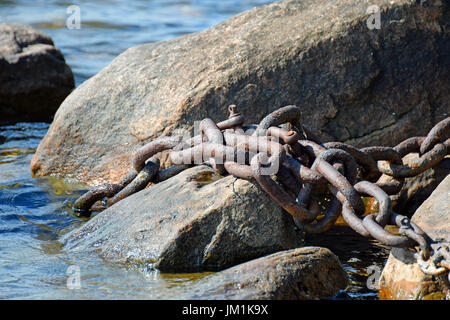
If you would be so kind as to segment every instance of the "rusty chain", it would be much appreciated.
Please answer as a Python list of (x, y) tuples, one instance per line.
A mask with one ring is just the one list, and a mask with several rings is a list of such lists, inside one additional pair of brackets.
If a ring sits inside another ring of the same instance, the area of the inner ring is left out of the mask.
[[(433, 127), (426, 137), (412, 137), (393, 147), (378, 146), (359, 148), (340, 142), (323, 143), (301, 124), (301, 111), (297, 106), (291, 105), (279, 109), (269, 114), (258, 124), (244, 125), (245, 119), (234, 104), (229, 109), (230, 115), (227, 120), (217, 123), (207, 117), (200, 122), (200, 134), (184, 141), (179, 137), (162, 137), (139, 148), (134, 154), (131, 170), (116, 184), (104, 184), (93, 188), (76, 200), (72, 208), (79, 214), (89, 216), (96, 203), (106, 198), (105, 206), (109, 206), (146, 187), (150, 182), (157, 183), (172, 177), (195, 164), (206, 163), (222, 174), (230, 174), (238, 178), (253, 180), (292, 216), (297, 226), (310, 233), (323, 233), (333, 226), (340, 215), (353, 230), (366, 237), (371, 237), (390, 247), (418, 248), (416, 258), (423, 273), (434, 275), (448, 273), (450, 268), (450, 243), (434, 241), (418, 226), (407, 217), (393, 212), (389, 195), (397, 194), (402, 188), (406, 177), (415, 176), (436, 165), (448, 155), (450, 150), (450, 117), (443, 120)], [(316, 202), (312, 198), (312, 194), (319, 188), (328, 189), (330, 199), (323, 218)], [(362, 195), (373, 197), (380, 203), (378, 212), (364, 216), (365, 208)], [(161, 171), (157, 154), (167, 150), (173, 166)], [(407, 164), (401, 159), (409, 153), (419, 153), (420, 157)], [(388, 225), (398, 226), (398, 234), (390, 233), (384, 228)], [(381, 182), (381, 175), (389, 175), (390, 181)]]

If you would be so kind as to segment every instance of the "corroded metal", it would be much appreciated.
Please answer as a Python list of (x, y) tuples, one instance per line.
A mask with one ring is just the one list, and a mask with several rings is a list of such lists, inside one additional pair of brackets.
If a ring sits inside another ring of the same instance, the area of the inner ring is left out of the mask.
[(191, 165), (179, 164), (181, 165), (173, 165), (166, 169), (158, 171), (155, 177), (155, 181), (156, 183), (164, 181), (170, 178), (175, 176), (179, 173), (191, 167)]
[(421, 145), (425, 138), (426, 137), (412, 137), (403, 141), (397, 145), (393, 148), (402, 158), (406, 155), (414, 152), (419, 151)]
[(420, 147), (420, 153), (423, 154), (432, 149), (434, 145), (439, 144), (437, 143), (442, 142), (449, 138), (450, 132), (450, 117), (448, 117), (437, 124), (431, 129), (426, 137), (422, 143)]
[[(345, 151), (338, 149), (329, 149), (323, 152), (315, 161), (311, 168), (321, 173), (327, 180), (331, 184), (339, 191), (335, 195), (342, 203), (349, 202), (357, 213), (360, 214), (364, 213), (365, 207), (360, 195), (358, 193), (353, 187), (356, 178), (357, 170), (357, 166), (353, 157)], [(331, 165), (328, 161), (334, 161), (343, 161), (345, 167), (345, 176), (343, 175)]]
[(276, 175), (278, 179), (277, 179), (285, 188), (293, 193), (293, 194), (298, 195), (301, 189), (302, 189), (302, 185), (301, 180), (297, 179), (292, 173), (286, 166), (285, 164), (282, 164), (279, 170)]
[(369, 154), (362, 151), (357, 148), (350, 145), (338, 142), (331, 142), (323, 144), (327, 148), (341, 149), (349, 153), (356, 161), (362, 170), (363, 174), (362, 178), (369, 181), (376, 181), (381, 175), (378, 170), (377, 163), (373, 157)]
[(148, 160), (144, 167), (134, 179), (125, 187), (109, 199), (107, 201), (107, 205), (110, 206), (116, 203), (130, 195), (135, 193), (145, 188), (147, 185), (153, 178), (157, 173), (159, 169), (160, 163), (159, 159), (155, 158), (150, 158), (152, 159)]
[(245, 117), (238, 112), (238, 107), (235, 105), (230, 105), (228, 108), (230, 114), (228, 119), (221, 122), (217, 123), (217, 127), (222, 130), (241, 127), (244, 123), (245, 121)]
[(299, 140), (298, 142), (303, 148), (310, 156), (313, 159), (319, 156), (323, 151), (327, 150), (327, 148), (313, 141), (307, 140)]
[[(269, 114), (258, 124), (247, 124), (235, 105), (230, 105), (228, 109), (230, 113), (229, 118), (216, 124), (212, 119), (206, 118), (200, 122), (200, 134), (184, 140), (179, 137), (161, 137), (139, 148), (132, 159), (132, 169), (116, 184), (105, 184), (93, 188), (74, 202), (73, 209), (81, 214), (89, 215), (92, 207), (97, 201), (109, 198), (106, 202), (108, 207), (144, 188), (150, 183), (158, 183), (167, 180), (193, 165), (207, 163), (222, 174), (230, 174), (237, 178), (255, 180), (268, 195), (292, 216), (296, 225), (309, 233), (321, 233), (333, 226), (340, 214), (352, 229), (364, 236), (373, 237), (385, 245), (399, 247), (419, 247), (418, 263), (425, 273), (437, 275), (448, 271), (450, 264), (449, 244), (435, 243), (416, 225), (406, 217), (392, 212), (392, 204), (388, 195), (397, 194), (403, 186), (406, 177), (414, 176), (438, 164), (450, 151), (450, 117), (434, 126), (426, 137), (412, 137), (393, 147), (378, 146), (359, 148), (340, 142), (323, 143), (300, 122), (300, 108), (292, 105), (281, 108)], [(363, 217), (365, 210), (362, 195), (373, 197), (379, 202), (379, 211)], [(159, 160), (154, 156), (167, 149), (173, 166), (159, 171)], [(317, 193), (319, 189), (327, 191), (327, 207), (324, 216), (317, 204)], [(407, 165), (401, 159), (412, 152), (421, 152), (420, 158)], [(398, 226), (398, 235), (391, 234), (384, 227), (389, 224)]]
[(326, 231), (332, 227), (335, 223), (341, 213), (342, 206), (340, 202), (337, 198), (334, 198), (330, 204), (326, 213), (324, 217), (315, 223), (306, 223), (304, 226), (305, 231), (309, 233), (322, 233)]
[(306, 209), (299, 206), (292, 197), (273, 180), (267, 175), (262, 174), (261, 169), (263, 166), (264, 160), (262, 159), (264, 155), (262, 152), (252, 158), (251, 162), (251, 166), (253, 173), (255, 179), (268, 194), (282, 207), (298, 221), (310, 221), (315, 219), (316, 214)]
[[(208, 118), (204, 118), (200, 123), (200, 127), (201, 133), (205, 135), (207, 140), (215, 144), (223, 145), (223, 136), (220, 130), (213, 120)], [(219, 173), (223, 174), (225, 173), (225, 169), (223, 165), (223, 160), (218, 161), (212, 156), (209, 160), (213, 168), (219, 172)]]
[(274, 111), (268, 115), (263, 119), (262, 119), (253, 135), (261, 136), (266, 134), (266, 130), (273, 126), (278, 126), (284, 123), (289, 122), (295, 127), (299, 122), (301, 117), (301, 109), (294, 105), (289, 105)]
[(290, 131), (286, 130), (282, 128), (271, 126), (267, 131), (267, 136), (272, 136), (282, 141), (287, 144), (292, 144), (296, 143), (299, 139), (300, 138), (297, 132), (292, 130)]
[(387, 246), (396, 247), (413, 247), (415, 244), (415, 240), (411, 239), (406, 236), (399, 235), (395, 235), (387, 231), (383, 228), (375, 221), (375, 217), (373, 214), (369, 214), (363, 219), (362, 223), (365, 228), (371, 236)]
[[(424, 257), (421, 252), (415, 255), (420, 268), (424, 273), (429, 275), (438, 276), (449, 272), (450, 268), (450, 243), (446, 242), (442, 242), (438, 243), (431, 243), (430, 248), (431, 253), (428, 257)], [(450, 277), (450, 274), (447, 276)]]
[(73, 210), (82, 216), (91, 216), (89, 211), (95, 202), (103, 199), (103, 198), (112, 196), (122, 189), (118, 184), (104, 184), (98, 186), (91, 189), (76, 200), (73, 205)]
[(326, 184), (327, 180), (323, 176), (323, 175), (316, 171), (303, 165), (290, 156), (286, 156), (284, 164), (298, 180), (306, 182), (313, 184)]
[(174, 137), (164, 137), (153, 141), (147, 144), (140, 148), (136, 151), (132, 161), (132, 165), (134, 169), (138, 172), (143, 168), (146, 160), (160, 152), (171, 149), (178, 145), (181, 141), (181, 136), (176, 136)]
[(379, 171), (385, 174), (392, 176), (396, 178), (402, 178), (415, 176), (436, 165), (444, 159), (447, 154), (447, 148), (443, 143), (439, 143), (434, 145), (432, 149), (417, 159), (415, 159), (410, 163), (405, 165), (401, 164), (393, 164), (386, 161), (382, 161), (378, 162), (378, 167)]
[(388, 194), (383, 191), (380, 187), (375, 184), (368, 181), (360, 181), (354, 185), (355, 190), (361, 194), (368, 195), (375, 198), (378, 202), (379, 206), (379, 210), (376, 216), (376, 221), (381, 227), (385, 227), (385, 226), (390, 220), (390, 218), (392, 207), (391, 199), (389, 198)]

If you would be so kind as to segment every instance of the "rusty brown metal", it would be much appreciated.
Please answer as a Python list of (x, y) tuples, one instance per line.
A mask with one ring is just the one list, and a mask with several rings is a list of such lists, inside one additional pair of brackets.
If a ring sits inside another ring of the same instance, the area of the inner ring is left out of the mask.
[(174, 137), (164, 137), (153, 141), (147, 144), (140, 148), (136, 151), (132, 161), (132, 165), (134, 169), (138, 172), (143, 168), (146, 160), (160, 152), (171, 149), (180, 144), (181, 140), (181, 136), (176, 136)]
[(429, 256), (423, 256), (422, 251), (416, 254), (417, 261), (421, 270), (426, 274), (436, 276), (441, 275), (447, 273), (449, 279), (450, 275), (449, 271), (450, 269), (450, 243), (446, 242), (441, 242), (437, 243), (430, 243), (430, 252)]
[(300, 120), (301, 116), (301, 109), (294, 105), (290, 105), (278, 109), (274, 111), (262, 119), (253, 135), (260, 136), (264, 136), (267, 129), (273, 126), (278, 126), (284, 123), (290, 122), (293, 126), (297, 126)]
[(420, 154), (424, 154), (433, 148), (437, 144), (444, 141), (449, 138), (450, 132), (450, 116), (437, 124), (431, 129), (426, 137), (422, 143), (420, 147)]
[(253, 179), (253, 172), (250, 166), (250, 165), (241, 164), (233, 161), (226, 161), (224, 165), (225, 168), (227, 172), (238, 178), (249, 180)]
[[(347, 200), (352, 206), (357, 213), (358, 214), (362, 214), (365, 210), (364, 204), (358, 192), (354, 189), (352, 184), (355, 182), (357, 171), (357, 167), (356, 162), (351, 155), (343, 150), (337, 149), (328, 149), (320, 154), (313, 164), (312, 168), (322, 174), (327, 180), (331, 184), (339, 191), (334, 195), (343, 203)], [(343, 175), (331, 165), (328, 161), (338, 161), (338, 160), (343, 162), (345, 167), (345, 176)]]
[(304, 228), (306, 232), (316, 234), (325, 232), (331, 228), (335, 223), (341, 213), (342, 204), (340, 202), (337, 198), (334, 198), (329, 205), (328, 209), (324, 217), (315, 223), (311, 222), (312, 223), (305, 223)]
[(173, 177), (179, 173), (193, 166), (191, 165), (179, 164), (181, 165), (173, 165), (166, 169), (158, 171), (155, 178), (155, 183), (161, 182)]
[(200, 123), (199, 128), (202, 133), (206, 135), (207, 141), (218, 144), (222, 144), (224, 143), (223, 136), (220, 130), (216, 124), (215, 125), (214, 121), (209, 118), (204, 118)]
[(342, 216), (346, 223), (354, 230), (358, 233), (366, 237), (368, 237), (370, 234), (362, 223), (362, 220), (355, 214), (354, 210), (348, 201), (345, 201), (342, 205)]
[(296, 143), (299, 139), (300, 138), (297, 132), (292, 130), (290, 131), (286, 130), (282, 128), (271, 126), (267, 131), (267, 136), (272, 136), (279, 140), (281, 140), (286, 144), (292, 144)]
[(302, 185), (301, 180), (297, 179), (292, 173), (286, 166), (285, 164), (282, 164), (277, 174), (276, 175), (278, 179), (276, 180), (278, 181), (288, 190), (292, 192), (295, 196), (297, 196), (302, 188)]
[(217, 123), (217, 127), (221, 130), (229, 129), (233, 128), (237, 128), (241, 127), (244, 123), (245, 121), (245, 117), (238, 112), (238, 107), (235, 105), (230, 105), (228, 108), (230, 114), (228, 119)]
[(121, 186), (117, 184), (105, 184), (97, 186), (91, 189), (76, 200), (73, 205), (73, 210), (80, 216), (85, 216), (89, 217), (91, 215), (90, 210), (94, 203), (107, 197), (112, 196), (121, 190)]
[(303, 146), (298, 143), (295, 143), (291, 145), (283, 145), (286, 150), (288, 155), (292, 156), (295, 159), (303, 165), (309, 167), (311, 166), (315, 157), (313, 158), (312, 159), (308, 152)]
[(327, 148), (341, 149), (349, 153), (356, 161), (360, 165), (362, 170), (363, 170), (363, 174), (362, 179), (370, 181), (376, 181), (381, 175), (378, 170), (377, 163), (369, 154), (361, 151), (357, 148), (347, 144), (339, 142), (330, 142), (322, 145)]
[[(224, 141), (223, 136), (220, 130), (216, 124), (210, 118), (204, 118), (200, 123), (200, 129), (202, 134), (204, 134), (209, 142), (220, 145), (223, 145)], [(209, 160), (213, 168), (221, 174), (224, 174), (226, 171), (223, 164), (224, 160), (217, 159), (212, 156)]]
[(425, 138), (426, 137), (412, 137), (403, 141), (397, 145), (393, 148), (402, 158), (406, 155), (410, 153), (417, 152), (419, 152), (421, 144), (422, 144)]
[(313, 184), (326, 184), (327, 180), (320, 173), (305, 166), (300, 163), (290, 156), (286, 156), (286, 158), (283, 165), (287, 167), (296, 178), (301, 181), (307, 182)]
[(171, 151), (169, 155), (169, 160), (174, 164), (201, 164), (210, 159), (210, 158), (214, 158), (218, 163), (223, 163), (226, 161), (232, 161), (235, 159), (235, 155), (234, 148), (229, 146), (208, 142), (204, 142), (200, 144), (188, 149), (177, 151)]
[(436, 165), (444, 159), (447, 154), (447, 148), (443, 143), (439, 143), (434, 145), (432, 149), (417, 159), (412, 160), (412, 162), (406, 165), (392, 164), (386, 161), (382, 161), (378, 162), (378, 167), (379, 171), (390, 176), (397, 178), (402, 178), (415, 176)]
[(376, 215), (376, 222), (383, 228), (390, 220), (391, 213), (392, 209), (392, 205), (390, 197), (377, 185), (368, 181), (361, 181), (354, 185), (355, 190), (359, 193), (368, 195), (374, 197), (378, 201), (379, 207), (379, 211)]
[(323, 146), (315, 142), (307, 140), (300, 140), (299, 139), (298, 144), (303, 147), (303, 151), (304, 149), (309, 155), (312, 159), (314, 159), (327, 149)]
[(304, 221), (312, 221), (316, 216), (316, 214), (306, 209), (299, 206), (292, 197), (288, 196), (290, 195), (268, 175), (261, 174), (261, 167), (263, 166), (264, 160), (260, 158), (264, 155), (260, 153), (252, 158), (251, 162), (251, 166), (253, 173), (254, 178), (267, 193), (282, 207), (297, 220), (301, 222)]
[[(450, 269), (450, 246), (436, 247), (423, 231), (406, 217), (393, 213), (389, 195), (398, 193), (402, 187), (406, 177), (415, 176), (440, 162), (450, 152), (450, 118), (445, 119), (432, 128), (426, 137), (412, 137), (393, 147), (376, 146), (359, 149), (353, 146), (339, 142), (323, 143), (300, 122), (301, 115), (300, 108), (292, 105), (281, 108), (269, 114), (258, 124), (244, 124), (245, 119), (234, 104), (228, 108), (230, 114), (228, 119), (217, 123), (207, 117), (200, 122), (201, 134), (183, 141), (180, 137), (162, 137), (147, 144), (137, 150), (132, 160), (132, 169), (116, 184), (107, 184), (94, 187), (75, 201), (73, 207), (74, 211), (89, 216), (92, 206), (105, 198), (109, 198), (107, 204), (111, 205), (147, 186), (149, 182), (156, 183), (167, 180), (195, 164), (207, 163), (223, 174), (229, 173), (237, 178), (256, 180), (264, 191), (291, 215), (298, 226), (310, 233), (323, 233), (333, 225), (340, 214), (352, 229), (364, 236), (371, 236), (386, 245), (400, 247), (420, 247), (420, 268), (429, 274), (439, 274)], [(315, 191), (328, 188), (332, 198), (322, 219), (317, 203)], [(366, 212), (361, 195), (373, 196), (379, 203), (379, 212), (360, 218)], [(159, 171), (159, 160), (153, 156), (170, 149), (169, 160), (174, 164), (167, 169)], [(413, 152), (421, 152), (421, 157), (408, 165), (403, 164), (402, 157)], [(399, 226), (399, 235), (390, 234), (383, 228), (389, 223)], [(382, 173), (392, 178), (376, 181)], [(276, 181), (271, 178), (276, 175)]]
[(157, 173), (159, 169), (160, 163), (159, 159), (153, 157), (148, 160), (144, 167), (134, 179), (125, 187), (113, 196), (107, 200), (107, 205), (111, 206), (132, 194), (133, 194), (145, 188), (147, 185), (154, 177)]
[(379, 225), (375, 220), (375, 214), (370, 214), (363, 218), (362, 223), (364, 227), (371, 236), (387, 246), (403, 248), (401, 247), (412, 247), (415, 245), (415, 241), (411, 239), (406, 236), (399, 236), (392, 234)]
[[(403, 144), (397, 145), (398, 152), (395, 148), (379, 146), (367, 147), (359, 150), (371, 156), (375, 160), (380, 162), (377, 163), (378, 171), (379, 171), (381, 161), (386, 161), (393, 165), (402, 165), (403, 163), (402, 159), (403, 155), (400, 154), (399, 151), (405, 152), (405, 148), (411, 147), (405, 144), (412, 143), (409, 141)], [(403, 186), (405, 181), (403, 177), (397, 177), (388, 182), (377, 182), (377, 185), (383, 189), (387, 194), (391, 195), (400, 192)]]

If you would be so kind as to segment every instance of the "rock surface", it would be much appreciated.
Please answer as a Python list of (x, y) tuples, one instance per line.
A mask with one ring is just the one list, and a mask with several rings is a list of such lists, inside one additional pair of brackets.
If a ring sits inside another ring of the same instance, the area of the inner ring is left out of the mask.
[(25, 25), (11, 24), (0, 24), (0, 122), (27, 121), (50, 121), (61, 103), (74, 87), (74, 78), (71, 70), (60, 51), (54, 47), (52, 39), (43, 33)]
[[(413, 255), (409, 250), (397, 248), (393, 248), (381, 276), (379, 284), (379, 297), (386, 299), (450, 299), (450, 284), (446, 275), (436, 276), (425, 275), (420, 269)], [(434, 240), (442, 239), (443, 241), (450, 242), (450, 174), (445, 179), (431, 195), (419, 208), (413, 216), (412, 221), (418, 225)]]
[(157, 268), (164, 271), (187, 271), (202, 268), (223, 268), (281, 250), (297, 247), (296, 233), (291, 217), (278, 205), (255, 183), (230, 176), (222, 178), (212, 169), (206, 166), (197, 166), (186, 170), (174, 177), (143, 190), (117, 203), (94, 217), (80, 228), (64, 236), (62, 241), (69, 252), (82, 252), (97, 251), (108, 261), (127, 263), (152, 264)]
[(304, 247), (276, 253), (235, 266), (197, 281), (193, 284), (184, 285), (178, 292), (183, 292), (175, 299), (204, 299), (227, 300), (231, 299), (250, 300), (300, 300), (321, 299), (334, 297), (339, 291), (346, 288), (348, 280), (347, 275), (337, 257), (329, 249), (317, 247)]
[[(259, 121), (270, 111), (289, 104), (295, 104), (303, 108), (303, 122), (325, 141), (340, 141), (362, 146), (373, 144), (393, 145), (412, 135), (425, 135), (433, 125), (447, 116), (450, 91), (450, 41), (448, 8), (439, 0), (416, 1), (404, 0), (389, 1), (375, 0), (369, 3), (357, 0), (290, 0), (259, 7), (240, 14), (210, 29), (167, 41), (140, 45), (127, 50), (99, 73), (79, 86), (61, 105), (47, 134), (40, 144), (31, 164), (34, 176), (57, 175), (80, 180), (94, 185), (100, 182), (117, 182), (129, 169), (133, 152), (143, 144), (160, 136), (191, 131), (194, 121), (209, 117), (216, 121), (227, 119), (227, 105), (237, 104), (250, 123)], [(368, 5), (378, 5), (381, 10), (381, 29), (368, 29)]]

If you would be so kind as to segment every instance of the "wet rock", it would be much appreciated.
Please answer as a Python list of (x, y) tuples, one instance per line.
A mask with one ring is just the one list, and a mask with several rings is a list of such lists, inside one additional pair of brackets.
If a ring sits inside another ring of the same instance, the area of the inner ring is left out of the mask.
[[(424, 274), (420, 269), (411, 251), (406, 249), (393, 248), (381, 276), (379, 284), (379, 297), (387, 299), (450, 299), (450, 284), (446, 275), (433, 276)], [(450, 176), (449, 174), (444, 180), (424, 203), (419, 208), (413, 215), (412, 220), (418, 225), (434, 240), (440, 239), (450, 243)]]
[(215, 299), (226, 300), (230, 299), (251, 300), (304, 300), (330, 298), (335, 296), (341, 290), (346, 288), (348, 280), (347, 275), (337, 257), (329, 249), (317, 247), (304, 247), (275, 253), (235, 266), (197, 281), (193, 284), (190, 283), (177, 290), (182, 293), (176, 299)]
[(291, 217), (254, 183), (229, 176), (221, 179), (217, 173), (207, 166), (198, 166), (186, 170), (176, 176), (126, 198), (97, 215), (79, 229), (67, 234), (62, 240), (69, 252), (82, 252), (97, 251), (108, 261), (127, 263), (150, 264), (161, 270), (182, 272), (202, 268), (222, 268), (278, 251), (297, 247), (296, 235)]
[(72, 72), (60, 51), (54, 47), (54, 43), (49, 36), (26, 25), (12, 24), (0, 24), (0, 122), (29, 121), (50, 121), (58, 107), (75, 86)]
[[(82, 84), (61, 105), (47, 134), (39, 146), (31, 164), (34, 176), (55, 175), (78, 179), (94, 185), (100, 182), (117, 182), (129, 169), (133, 152), (145, 143), (160, 136), (191, 131), (195, 120), (211, 117), (215, 121), (225, 120), (228, 115), (227, 105), (237, 104), (250, 123), (260, 121), (268, 112), (289, 104), (295, 104), (303, 108), (302, 121), (325, 141), (340, 141), (362, 146), (374, 144), (393, 145), (412, 135), (425, 135), (434, 124), (448, 116), (450, 43), (446, 6), (439, 0), (418, 1), (400, 0), (393, 1), (375, 0), (369, 3), (357, 0), (314, 0), (297, 1), (291, 0), (273, 3), (244, 12), (210, 29), (167, 41), (140, 45), (127, 50), (98, 74)], [(377, 5), (381, 10), (381, 29), (367, 28), (368, 5)]]

